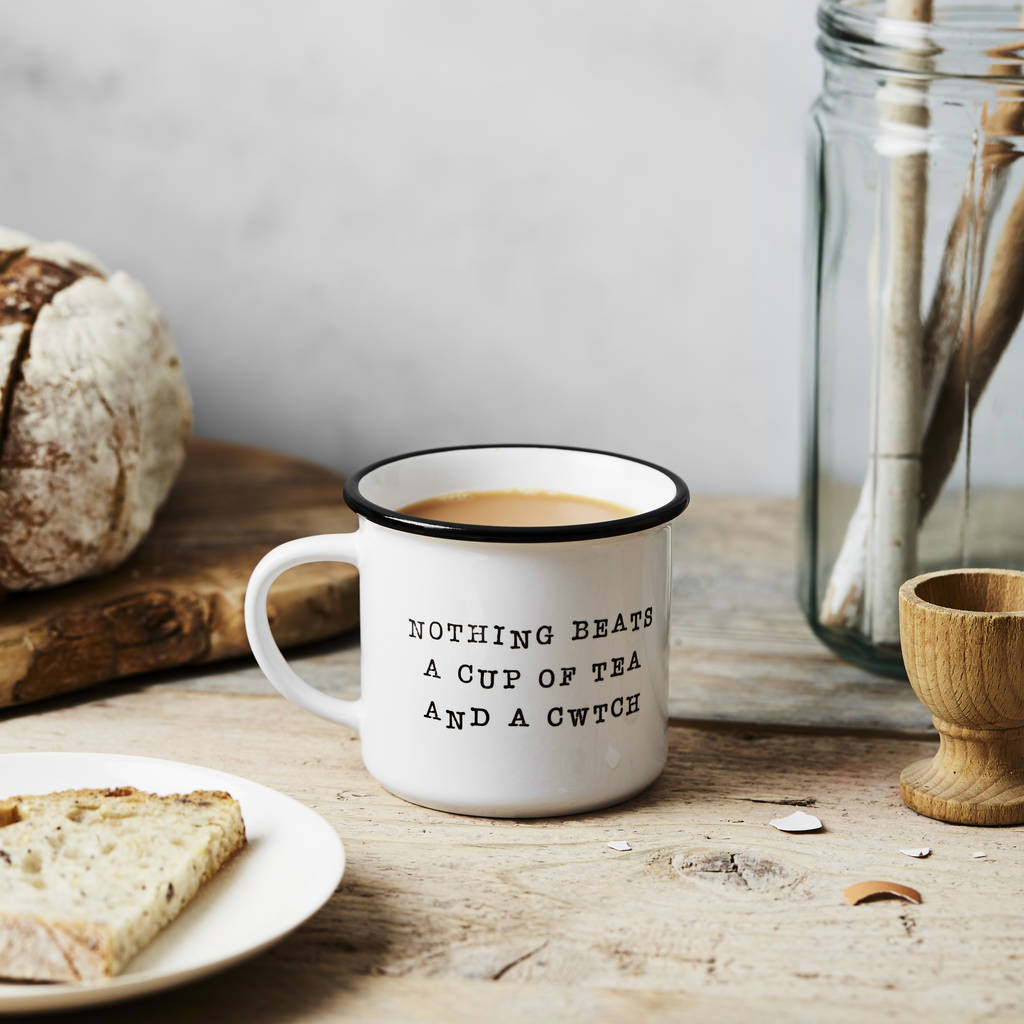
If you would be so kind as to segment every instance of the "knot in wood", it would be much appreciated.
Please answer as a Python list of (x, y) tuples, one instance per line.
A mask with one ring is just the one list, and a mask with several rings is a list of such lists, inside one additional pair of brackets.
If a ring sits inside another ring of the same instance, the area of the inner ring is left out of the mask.
[(801, 874), (774, 861), (761, 858), (742, 852), (700, 850), (676, 853), (670, 860), (670, 865), (674, 873), (687, 878), (698, 878), (745, 890), (770, 891), (795, 886), (802, 878)]

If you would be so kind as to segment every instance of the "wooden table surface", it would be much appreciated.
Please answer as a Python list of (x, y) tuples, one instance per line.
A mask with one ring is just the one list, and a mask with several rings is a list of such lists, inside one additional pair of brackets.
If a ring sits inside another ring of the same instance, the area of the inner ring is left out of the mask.
[[(928, 717), (905, 684), (876, 678), (835, 660), (810, 634), (793, 600), (795, 507), (786, 500), (702, 499), (679, 521), (676, 531), (669, 763), (658, 783), (625, 805), (581, 817), (533, 821), (473, 819), (422, 809), (386, 794), (363, 770), (357, 740), (345, 729), (302, 712), (273, 694), (253, 665), (144, 677), (0, 716), (0, 752), (32, 750), (115, 751), (193, 762), (247, 776), (312, 806), (335, 826), (347, 847), (348, 865), (342, 885), (320, 913), (269, 952), (219, 975), (152, 998), (81, 1014), (83, 1020), (409, 1021), (694, 1020), (1020, 1020), (1024, 1015), (1024, 868), (1020, 828), (990, 830), (951, 826), (915, 815), (898, 801), (898, 771), (936, 745)], [(359, 643), (349, 637), (308, 648), (295, 658), (308, 678), (335, 693), (355, 692)], [(922, 905), (887, 901), (849, 907), (842, 888), (872, 877), (903, 882), (921, 890)], [(783, 835), (767, 823), (797, 806), (811, 807), (826, 825), (819, 834)], [(931, 858), (911, 861), (898, 850), (932, 846)], [(606, 843), (627, 838), (633, 852), (615, 853)]]

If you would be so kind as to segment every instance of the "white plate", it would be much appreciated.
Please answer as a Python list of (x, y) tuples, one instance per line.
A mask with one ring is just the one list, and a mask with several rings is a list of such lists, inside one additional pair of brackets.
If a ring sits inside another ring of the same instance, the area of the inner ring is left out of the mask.
[(325, 903), (337, 887), (344, 869), (344, 849), (334, 829), (315, 812), (276, 791), (231, 774), (165, 760), (123, 755), (64, 753), (0, 754), (0, 797), (47, 792), (70, 788), (96, 788), (129, 785), (148, 792), (170, 793), (213, 788), (229, 792), (240, 804), (248, 839), (247, 846), (207, 884), (181, 914), (113, 980), (94, 984), (28, 984), (0, 982), (0, 1014), (90, 1006), (150, 993), (204, 976), (258, 953), (304, 922)]

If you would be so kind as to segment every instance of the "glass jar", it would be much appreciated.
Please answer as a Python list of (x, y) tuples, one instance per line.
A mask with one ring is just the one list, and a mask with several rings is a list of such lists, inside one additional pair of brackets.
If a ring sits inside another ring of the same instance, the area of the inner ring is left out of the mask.
[(874, 671), (903, 676), (899, 645), (897, 592), (902, 581), (920, 572), (959, 566), (1024, 568), (1024, 162), (1024, 30), (1019, 2), (932, 6), (927, 0), (823, 0), (817, 10), (825, 83), (810, 115), (807, 237), (803, 516), (800, 599), (813, 630), (835, 652)]

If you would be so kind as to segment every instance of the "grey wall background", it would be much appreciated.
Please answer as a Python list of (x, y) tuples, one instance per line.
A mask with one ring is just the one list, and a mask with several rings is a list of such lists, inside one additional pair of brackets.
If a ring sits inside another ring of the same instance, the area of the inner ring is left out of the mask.
[(290, 450), (347, 470), (395, 451), (436, 444), (522, 439), (613, 448), (663, 461), (685, 475), (696, 493), (792, 493), (797, 485), (804, 114), (819, 84), (812, 0), (727, 4), (675, 0), (324, 0), (277, 4), (230, 0), (184, 4), (65, 0), (46, 4), (5, 4), (0, 49), (0, 221), (44, 238), (69, 237), (145, 282), (166, 311), (183, 354), (202, 434)]

